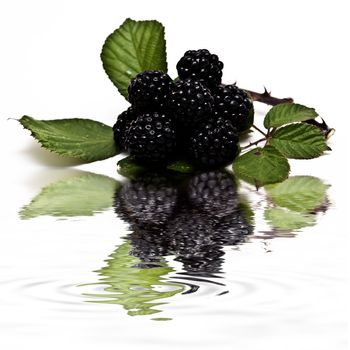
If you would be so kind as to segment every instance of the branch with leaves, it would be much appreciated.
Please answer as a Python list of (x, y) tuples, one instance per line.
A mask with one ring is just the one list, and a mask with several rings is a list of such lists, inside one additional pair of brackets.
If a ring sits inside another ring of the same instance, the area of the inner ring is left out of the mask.
[[(264, 137), (241, 147), (241, 155), (237, 157), (233, 164), (235, 174), (258, 186), (281, 181), (288, 177), (290, 167), (287, 158), (302, 159), (309, 159), (317, 157), (330, 149), (325, 142), (335, 132), (323, 121), (321, 123), (315, 120), (318, 115), (314, 109), (293, 103), (291, 98), (275, 98), (266, 90), (262, 93), (246, 90), (254, 100), (268, 104), (273, 106), (267, 114), (264, 120), (265, 132), (253, 124), (252, 129)], [(139, 73), (146, 70), (159, 70), (167, 73), (166, 44), (164, 26), (157, 21), (136, 21), (128, 19), (107, 38), (102, 49), (101, 57), (105, 71), (110, 79), (122, 95), (126, 98), (130, 80)], [(101, 160), (117, 155), (119, 151), (115, 143), (112, 127), (94, 120), (84, 119), (37, 120), (28, 116), (23, 116), (19, 121), (23, 127), (31, 131), (32, 136), (45, 148), (60, 155), (77, 158), (85, 162)], [(166, 169), (183, 173), (197, 171), (193, 165), (179, 158), (164, 165)], [(141, 165), (136, 163), (133, 157), (126, 157), (118, 163), (120, 173), (126, 173), (134, 168), (142, 169)], [(259, 146), (252, 149), (248, 151), (252, 146)], [(266, 144), (261, 147), (262, 141)]]

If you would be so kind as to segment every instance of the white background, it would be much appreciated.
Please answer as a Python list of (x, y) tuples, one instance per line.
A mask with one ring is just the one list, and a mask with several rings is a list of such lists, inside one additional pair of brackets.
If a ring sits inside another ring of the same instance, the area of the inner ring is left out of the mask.
[[(66, 162), (41, 150), (17, 122), (7, 118), (18, 118), (25, 114), (41, 119), (80, 117), (96, 119), (112, 126), (118, 114), (128, 106), (104, 72), (99, 56), (104, 39), (128, 17), (135, 19), (157, 19), (165, 25), (170, 76), (176, 77), (175, 63), (187, 49), (207, 48), (218, 55), (225, 65), (223, 82), (237, 82), (240, 87), (260, 91), (265, 84), (277, 97), (294, 97), (296, 102), (315, 108), (336, 131), (331, 143), (333, 152), (316, 160), (292, 162), (293, 174), (312, 175), (330, 180), (332, 185), (331, 193), (337, 209), (328, 225), (336, 225), (339, 230), (348, 231), (348, 169), (349, 111), (348, 107), (349, 85), (349, 13), (347, 1), (181, 1), (108, 1), (77, 1), (0, 0), (0, 126), (1, 172), (1, 231), (7, 230), (19, 207), (29, 200), (44, 185), (59, 177), (62, 167)], [(115, 159), (84, 166), (86, 169), (115, 176)], [(284, 343), (282, 338), (280, 343), (266, 343), (271, 349)], [(334, 242), (330, 254), (336, 255), (338, 247)]]

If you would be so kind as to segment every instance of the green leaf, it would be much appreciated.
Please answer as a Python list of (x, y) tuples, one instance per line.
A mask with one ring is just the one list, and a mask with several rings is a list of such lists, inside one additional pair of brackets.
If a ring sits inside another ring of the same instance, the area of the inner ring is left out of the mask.
[(289, 103), (285, 103), (274, 106), (270, 109), (266, 116), (264, 120), (264, 124), (265, 128), (278, 127), (287, 124), (291, 123), (304, 121), (310, 119), (316, 118), (318, 115), (314, 109), (299, 104)]
[(318, 178), (310, 176), (296, 176), (289, 178), (280, 184), (269, 185), (265, 186), (267, 193), (273, 202), (275, 204), (279, 206), (284, 207), (297, 212), (309, 212), (316, 209), (324, 203), (326, 198), (326, 191), (330, 187)]
[(190, 163), (185, 160), (178, 160), (171, 162), (167, 165), (167, 169), (172, 171), (186, 174), (195, 172), (195, 167)]
[(265, 220), (271, 224), (275, 228), (282, 230), (297, 230), (305, 227), (312, 226), (316, 223), (316, 215), (302, 213), (280, 208), (270, 208), (265, 210)]
[(290, 168), (287, 159), (277, 150), (271, 146), (266, 146), (263, 148), (258, 147), (238, 157), (233, 164), (233, 168), (236, 175), (244, 180), (254, 184), (258, 187), (266, 184), (279, 182), (287, 178)]
[[(84, 295), (90, 298), (94, 298), (90, 302), (122, 305), (130, 316), (143, 315), (148, 315), (160, 312), (156, 307), (165, 303), (159, 301), (165, 298), (168, 298), (184, 291), (184, 285), (166, 280), (165, 278), (169, 273), (175, 271), (167, 265), (165, 261), (155, 264), (154, 267), (143, 268), (139, 266), (143, 263), (139, 258), (135, 257), (130, 254), (132, 247), (128, 240), (116, 249), (107, 261), (107, 266), (98, 271), (102, 281), (96, 284), (105, 285), (104, 292), (98, 294), (84, 293)], [(84, 284), (80, 286), (87, 286), (90, 284)]]
[(23, 116), (19, 121), (23, 127), (31, 131), (31, 135), (45, 148), (60, 155), (77, 158), (86, 162), (90, 162), (105, 159), (113, 156), (118, 153), (114, 140), (112, 128), (102, 123), (93, 120), (85, 119), (79, 119), (37, 120), (28, 116)]
[(167, 73), (166, 50), (166, 44), (163, 25), (157, 21), (135, 21), (131, 19), (126, 19), (124, 23), (107, 38), (103, 46), (101, 56), (104, 69), (110, 79), (124, 97), (127, 98), (128, 92), (127, 90), (131, 79), (141, 72), (147, 70), (159, 70)]
[(59, 217), (90, 216), (107, 209), (113, 206), (113, 201), (115, 193), (120, 188), (120, 183), (109, 177), (97, 174), (82, 172), (84, 173), (57, 182), (44, 187), (38, 195), (27, 205), (22, 208), (19, 214), (22, 219), (29, 219), (44, 215)]
[(299, 123), (295, 124), (291, 124), (276, 130), (276, 131), (268, 143), (278, 149), (282, 154), (288, 158), (303, 159), (311, 159), (320, 156), (324, 151), (329, 149), (323, 134), (316, 126), (304, 123)]
[(147, 167), (144, 166), (137, 162), (135, 158), (132, 156), (128, 156), (118, 161), (117, 165), (118, 169), (117, 170), (119, 174), (128, 178), (134, 179), (146, 172), (148, 171)]

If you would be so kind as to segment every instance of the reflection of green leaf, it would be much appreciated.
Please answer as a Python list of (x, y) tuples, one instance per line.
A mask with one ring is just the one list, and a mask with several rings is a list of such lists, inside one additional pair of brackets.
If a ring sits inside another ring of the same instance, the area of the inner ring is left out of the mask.
[(19, 121), (23, 127), (31, 131), (32, 136), (45, 148), (60, 155), (76, 158), (88, 162), (100, 160), (115, 156), (118, 152), (114, 139), (112, 127), (106, 125), (102, 123), (93, 120), (76, 118), (70, 119), (42, 120), (38, 120), (24, 115)]
[(294, 211), (305, 212), (318, 208), (325, 200), (326, 196), (326, 191), (329, 186), (325, 184), (318, 178), (310, 176), (296, 176), (288, 179), (281, 183), (265, 186), (266, 191), (276, 205), (287, 208)]
[(132, 156), (128, 156), (118, 161), (117, 165), (118, 169), (119, 170), (117, 170), (119, 174), (128, 178), (133, 179), (148, 171), (146, 167), (138, 163), (134, 157)]
[(120, 183), (110, 177), (84, 172), (83, 174), (59, 181), (43, 188), (39, 194), (33, 199), (29, 205), (23, 207), (20, 212), (21, 219), (28, 219), (43, 215), (47, 215), (60, 217), (83, 216), (90, 216), (113, 206), (113, 200), (116, 189), (120, 186)]
[(103, 294), (83, 294), (92, 298), (102, 298), (88, 301), (92, 302), (122, 305), (129, 315), (133, 316), (138, 315), (148, 315), (161, 312), (153, 307), (164, 304), (164, 302), (155, 302), (158, 300), (170, 297), (183, 291), (185, 286), (167, 281), (163, 278), (168, 274), (174, 270), (167, 266), (165, 262), (150, 268), (141, 268), (137, 267), (140, 262), (139, 258), (129, 255), (132, 246), (127, 242), (118, 247), (111, 255), (107, 266), (98, 271), (102, 278), (98, 284), (107, 285)]
[(254, 184), (258, 186), (281, 181), (287, 178), (290, 168), (287, 159), (277, 150), (271, 146), (266, 146), (263, 148), (258, 147), (238, 157), (233, 164), (234, 173), (236, 175), (244, 180)]
[(293, 230), (300, 229), (305, 227), (315, 225), (316, 216), (311, 214), (307, 214), (293, 211), (287, 209), (279, 208), (270, 208), (265, 211), (265, 220), (267, 221), (274, 227), (281, 230)]

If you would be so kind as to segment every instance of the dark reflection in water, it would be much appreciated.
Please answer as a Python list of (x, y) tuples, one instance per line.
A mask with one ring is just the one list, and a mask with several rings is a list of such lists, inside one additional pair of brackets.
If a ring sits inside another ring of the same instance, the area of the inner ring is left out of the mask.
[[(220, 285), (225, 283), (215, 280), (221, 276), (224, 251), (224, 246), (233, 246), (243, 243), (253, 231), (240, 202), (234, 177), (230, 173), (223, 171), (213, 171), (195, 175), (189, 178), (176, 179), (157, 174), (148, 174), (139, 179), (133, 180), (124, 184), (121, 189), (116, 191), (114, 208), (117, 215), (129, 224), (131, 233), (125, 237), (125, 244), (116, 249), (107, 261), (107, 266), (99, 271), (102, 285), (107, 285), (104, 290), (108, 293), (89, 295), (103, 299), (93, 301), (121, 304), (132, 315), (151, 314), (157, 312), (155, 300), (169, 297), (180, 292), (186, 294), (197, 291), (200, 283)], [(174, 256), (174, 259), (182, 264), (182, 271), (172, 276), (174, 282), (170, 282), (165, 276), (174, 270), (167, 265), (165, 256)]]
[(115, 212), (130, 224), (132, 232), (128, 237), (132, 246), (131, 255), (139, 258), (143, 264), (157, 263), (163, 257), (169, 255), (176, 255), (175, 259), (183, 264), (184, 271), (193, 274), (220, 273), (223, 253), (223, 245), (236, 245), (244, 241), (245, 237), (252, 232), (252, 227), (248, 224), (243, 211), (240, 207), (235, 180), (230, 173), (222, 171), (214, 171), (197, 175), (182, 181), (177, 181), (161, 176), (150, 175), (127, 183), (116, 195), (115, 204)]

